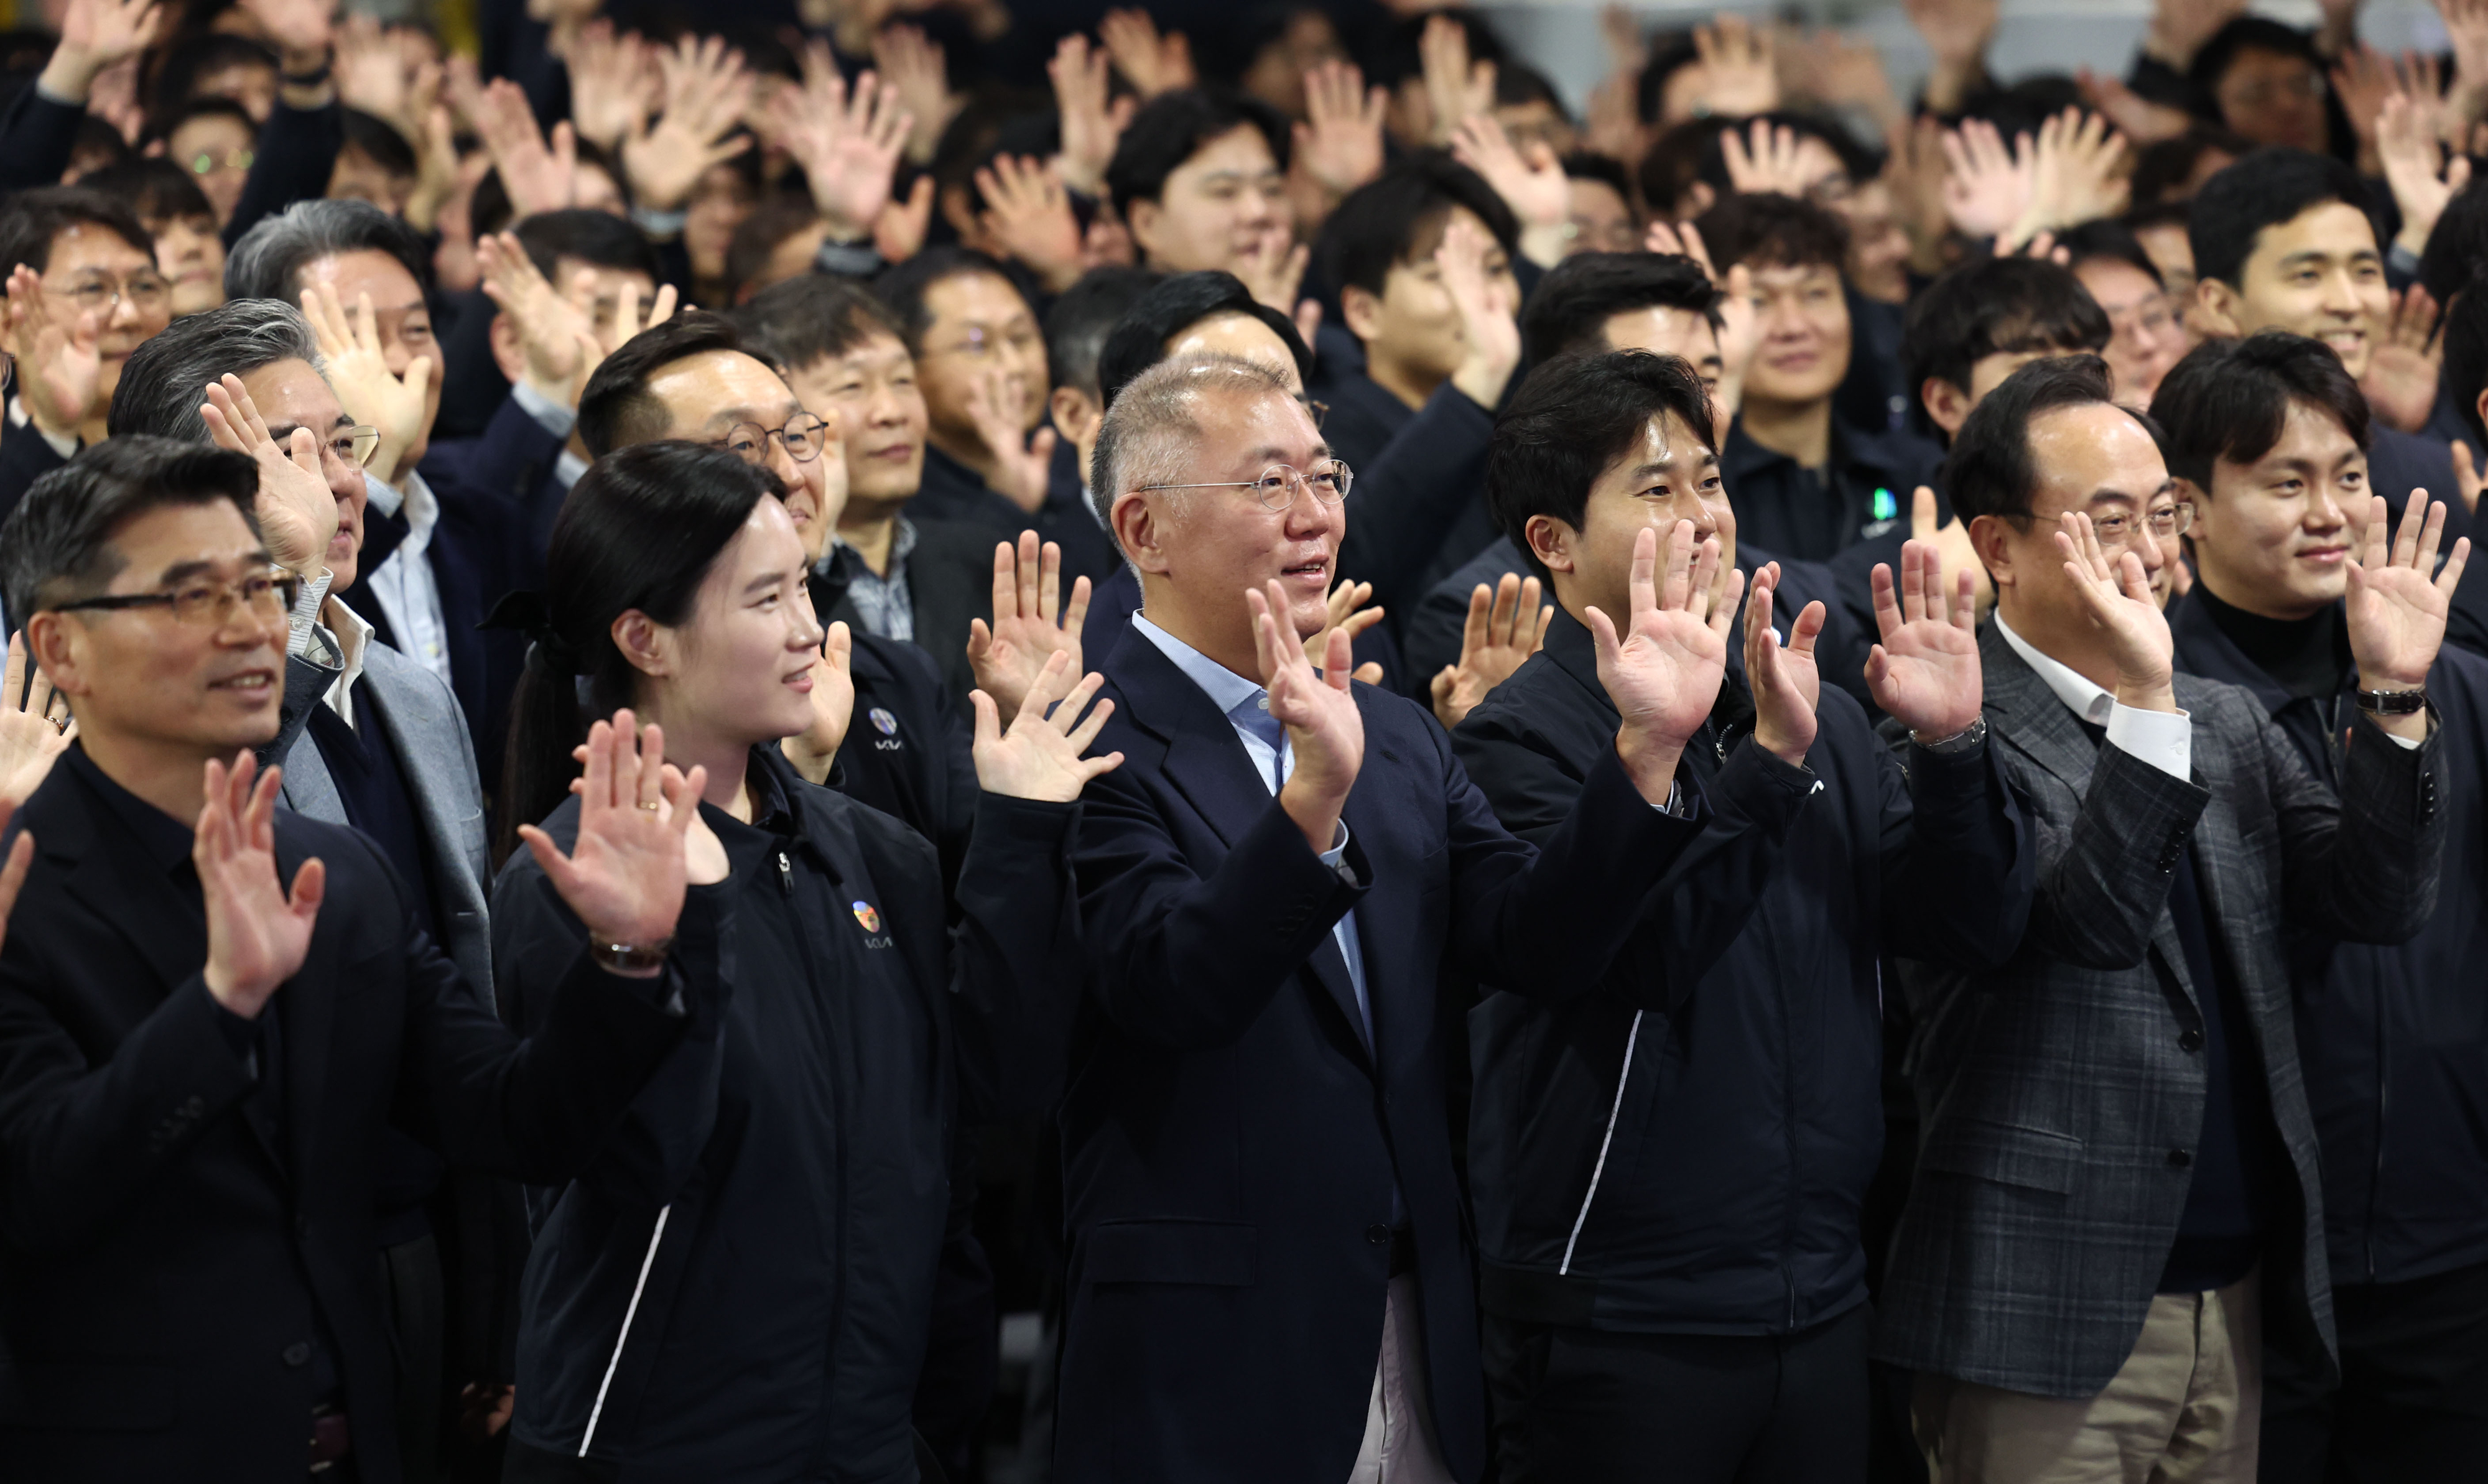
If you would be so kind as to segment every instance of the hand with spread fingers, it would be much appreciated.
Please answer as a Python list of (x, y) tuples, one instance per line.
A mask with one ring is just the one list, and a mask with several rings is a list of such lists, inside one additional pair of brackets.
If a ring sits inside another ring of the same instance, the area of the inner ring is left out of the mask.
[(1067, 186), (1094, 199), (1106, 195), (1105, 174), (1122, 131), (1139, 104), (1134, 97), (1111, 101), (1111, 60), (1104, 46), (1092, 46), (1085, 36), (1075, 33), (1062, 38), (1047, 70), (1056, 98), (1060, 126), (1060, 152), (1055, 160), (1059, 177)]
[[(706, 769), (694, 766), (687, 776), (664, 769), (662, 728), (653, 723), (640, 729), (632, 711), (625, 709), (590, 728), (577, 838), (568, 855), (536, 825), (521, 825), (519, 834), (551, 884), (598, 943), (652, 948), (671, 941), (685, 898), (687, 880), (685, 838), (707, 782)], [(661, 966), (637, 976), (654, 977)]]
[(851, 669), (852, 634), (844, 621), (831, 623), (810, 671), (812, 722), (803, 733), (782, 740), (779, 747), (791, 765), (810, 783), (826, 785), (851, 721), (855, 698)]
[(1897, 602), (1892, 569), (1880, 563), (1873, 572), (1873, 602), (1880, 640), (1871, 648), (1864, 674), (1876, 704), (1904, 724), (1922, 742), (1937, 742), (1958, 736), (1977, 721), (1983, 702), (1983, 679), (1975, 633), (1974, 586), (1968, 569), (1959, 570), (1954, 591), (1947, 595), (1942, 560), (1934, 545), (1913, 540), (1904, 544)]
[(644, 114), (634, 121), (620, 153), (635, 201), (649, 210), (671, 210), (680, 207), (708, 167), (738, 156), (750, 147), (750, 138), (734, 132), (743, 120), (756, 84), (740, 52), (728, 48), (721, 38), (685, 36), (674, 48), (654, 53), (662, 79), (663, 112), (652, 125)]
[(1516, 285), (1508, 272), (1487, 273), (1486, 261), (1494, 240), (1470, 220), (1454, 218), (1447, 226), (1434, 255), (1444, 287), (1460, 318), (1464, 354), (1452, 375), (1453, 384), (1489, 412), (1497, 406), (1521, 358), (1521, 342), (1516, 317)]
[(1541, 648), (1554, 609), (1541, 603), (1541, 579), (1507, 573), (1493, 589), (1481, 582), (1472, 590), (1459, 659), (1435, 674), (1429, 686), (1433, 713), (1447, 730), (1456, 729), (1470, 711)]
[(1454, 157), (1484, 177), (1521, 224), (1520, 247), (1524, 256), (1545, 267), (1560, 262), (1569, 246), (1569, 185), (1553, 149), (1541, 142), (1531, 143), (1525, 154), (1513, 146), (1500, 124), (1488, 113), (1462, 121), (1454, 131), (1452, 147)]
[(1726, 672), (1726, 642), (1744, 590), (1744, 575), (1723, 558), (1715, 536), (1695, 546), (1692, 522), (1680, 520), (1667, 537), (1662, 569), (1659, 533), (1650, 528), (1638, 533), (1629, 572), (1627, 630), (1620, 636), (1611, 617), (1593, 605), (1583, 615), (1596, 644), (1598, 679), (1623, 718), (1616, 750), (1647, 801), (1663, 806), (1672, 796), (1674, 771), (1684, 745), (1708, 718)]
[(59, 41), (38, 80), (46, 97), (73, 103), (87, 103), (98, 75), (152, 46), (162, 30), (167, 14), (156, 0), (71, 0), (59, 19)]
[(2124, 549), (2112, 560), (2104, 553), (2089, 516), (2081, 511), (2063, 512), (2054, 540), (2064, 560), (2063, 565), (2092, 621), (2106, 634), (2117, 670), (2116, 702), (2134, 709), (2173, 712), (2173, 637), (2140, 556)]
[(1280, 802), (1316, 854), (1337, 846), (1342, 809), (1361, 769), (1365, 742), (1362, 714), (1352, 692), (1352, 643), (1343, 631), (1332, 630), (1321, 666), (1313, 665), (1285, 616), (1290, 611), (1282, 585), (1274, 578), (1261, 590), (1247, 589), (1244, 596), (1253, 618), (1257, 658), (1271, 715), (1285, 725), (1292, 765), (1280, 789)]
[(1025, 431), (1031, 410), (1025, 386), (997, 368), (980, 373), (971, 384), (964, 408), (993, 462), (987, 476), (989, 487), (1032, 516), (1043, 506), (1050, 488), (1052, 459), (1059, 435), (1052, 428), (1038, 428), (1032, 436)]
[[(2361, 553), (2348, 563), (2345, 603), (2349, 639), (2362, 690), (2389, 691), (2421, 688), (2443, 644), (2451, 600), (2471, 554), (2468, 537), (2456, 539), (2440, 571), (2437, 560), (2446, 518), (2446, 506), (2420, 490), (2412, 491), (2398, 529), (2388, 544), (2389, 518), (2385, 498), (2372, 496), (2362, 531), (2354, 542)], [(2375, 719), (2387, 729), (2415, 739), (2425, 736), (2424, 714), (2377, 715)]]
[(1147, 12), (1137, 9), (1107, 11), (1098, 26), (1098, 35), (1106, 52), (1142, 98), (1153, 98), (1162, 93), (1196, 86), (1198, 79), (1187, 37), (1179, 31), (1161, 35)]
[(219, 447), (250, 455), (259, 466), (259, 486), (253, 511), (271, 557), (278, 565), (310, 580), (326, 571), (325, 554), (338, 526), (337, 501), (322, 468), (319, 437), (309, 429), (296, 428), (283, 444), (278, 443), (238, 377), (228, 374), (206, 389), (206, 405), (200, 408), (212, 441)]
[[(1082, 659), (1081, 633), (1090, 598), (1089, 580), (1084, 575), (1073, 582), (1068, 602), (1060, 604), (1060, 547), (1052, 542), (1040, 546), (1034, 531), (1025, 531), (1015, 544), (996, 544), (992, 591), (993, 623), (973, 618), (967, 650), (977, 686), (993, 697), (999, 706), (1016, 716), (1026, 696), (1043, 684), (1050, 655), (1068, 654), (1064, 675), (1079, 676)], [(1060, 698), (1059, 693), (1042, 697), (1048, 704)]]
[(868, 238), (883, 208), (891, 199), (895, 172), (914, 122), (895, 90), (868, 70), (858, 77), (851, 93), (824, 43), (815, 42), (805, 55), (802, 86), (780, 88), (770, 101), (772, 134), (805, 170), (815, 206), (834, 241), (854, 242)]
[(1294, 124), (1291, 162), (1332, 198), (1343, 197), (1381, 174), (1385, 154), (1384, 135), (1389, 97), (1387, 89), (1366, 87), (1363, 74), (1353, 64), (1333, 59), (1306, 71), (1307, 121)]
[[(535, 392), (562, 405), (575, 406), (598, 349), (590, 316), (581, 309), (578, 295), (560, 294), (534, 265), (514, 234), (504, 232), (478, 238), (476, 249), (484, 291), (517, 332), (523, 358), (523, 379)], [(581, 273), (592, 293), (593, 273)]]
[[(1090, 704), (1105, 678), (1093, 672), (1069, 685), (1076, 670), (1074, 657), (1059, 650), (1050, 657), (1038, 680), (1022, 700), (1006, 732), (1001, 727), (996, 700), (981, 688), (970, 692), (975, 726), (972, 753), (980, 790), (998, 796), (1057, 802), (1076, 801), (1088, 781), (1120, 766), (1121, 752), (1091, 758), (1085, 755), (1115, 708), (1112, 699)], [(1068, 693), (1049, 711), (1046, 696), (1068, 686)]]
[(273, 822), (282, 770), (271, 766), (253, 782), (257, 761), (243, 750), (229, 769), (214, 759), (205, 765), (205, 803), (194, 829), (192, 860), (201, 886), (208, 932), (208, 954), (203, 975), (208, 991), (224, 1009), (244, 1019), (256, 1019), (277, 989), (302, 967), (325, 891), (325, 864), (316, 857), (303, 861), (289, 890), (279, 883), (274, 854)]
[(1744, 603), (1744, 663), (1756, 709), (1754, 742), (1793, 767), (1800, 767), (1817, 735), (1821, 684), (1816, 644), (1828, 613), (1820, 602), (1810, 602), (1796, 615), (1784, 645), (1771, 623), (1780, 569), (1774, 561), (1754, 574)]
[(107, 409), (99, 406), (101, 320), (94, 310), (73, 311), (66, 317), (56, 315), (36, 270), (20, 263), (13, 267), (7, 279), (7, 317), (19, 403), (36, 428), (55, 438), (73, 438), (101, 418)]
[(999, 247), (1032, 270), (1050, 292), (1060, 293), (1078, 280), (1084, 270), (1082, 233), (1063, 185), (1050, 169), (1032, 158), (1001, 154), (975, 172), (975, 181), (987, 205), (982, 223)]
[(362, 293), (350, 312), (332, 282), (323, 282), (301, 291), (300, 303), (320, 348), (326, 377), (347, 414), (381, 431), (380, 442), (363, 467), (382, 483), (394, 483), (406, 453), (427, 434), (427, 395), (436, 365), (430, 355), (414, 356), (402, 377), (390, 372), (370, 295)]
[(966, 100), (949, 90), (944, 48), (918, 26), (889, 24), (876, 33), (872, 48), (874, 66), (911, 123), (905, 145), (905, 157), (919, 165), (930, 165), (944, 132)]
[(46, 778), (54, 763), (77, 737), (76, 723), (68, 715), (67, 697), (56, 692), (48, 676), (37, 667), (30, 684), (27, 673), (30, 663), (22, 631), (12, 635), (7, 651), (5, 682), (0, 682), (0, 808), (22, 804)]
[(2018, 135), (2009, 149), (1997, 127), (1988, 121), (1971, 118), (1941, 137), (1947, 169), (1941, 197), (1947, 213), (1957, 230), (1972, 238), (1993, 238), (2014, 225), (2029, 206), (2034, 188), (2035, 149), (2029, 135)]

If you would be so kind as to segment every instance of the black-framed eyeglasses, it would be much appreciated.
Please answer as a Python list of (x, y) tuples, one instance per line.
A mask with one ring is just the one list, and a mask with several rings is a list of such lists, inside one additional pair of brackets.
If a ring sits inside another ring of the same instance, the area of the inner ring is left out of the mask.
[(1288, 509), (1301, 491), (1309, 489), (1319, 504), (1332, 507), (1343, 501), (1352, 487), (1353, 472), (1343, 461), (1329, 460), (1316, 464), (1310, 472), (1301, 472), (1286, 464), (1273, 464), (1255, 481), (1215, 482), (1192, 484), (1165, 484), (1135, 487), (1141, 490), (1208, 488), (1230, 488), (1253, 490), (1258, 502), (1274, 512)]
[(168, 608), (177, 623), (196, 627), (221, 627), (235, 603), (260, 618), (278, 621), (286, 620), (298, 597), (300, 581), (293, 573), (271, 568), (230, 581), (203, 578), (189, 580), (171, 592), (96, 597), (53, 605), (53, 612), (120, 611), (153, 607)]
[(752, 423), (738, 424), (729, 431), (726, 436), (708, 445), (734, 453), (745, 462), (755, 465), (767, 462), (769, 441), (775, 438), (797, 462), (809, 462), (819, 458), (827, 445), (827, 421), (807, 413), (799, 413), (778, 430), (766, 430)]

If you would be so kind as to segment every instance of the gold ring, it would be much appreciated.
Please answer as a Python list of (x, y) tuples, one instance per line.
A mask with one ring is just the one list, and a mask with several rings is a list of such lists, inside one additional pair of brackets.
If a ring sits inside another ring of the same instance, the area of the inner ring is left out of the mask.
[(651, 812), (661, 812), (662, 804), (658, 802), (642, 800), (638, 803), (637, 808)]

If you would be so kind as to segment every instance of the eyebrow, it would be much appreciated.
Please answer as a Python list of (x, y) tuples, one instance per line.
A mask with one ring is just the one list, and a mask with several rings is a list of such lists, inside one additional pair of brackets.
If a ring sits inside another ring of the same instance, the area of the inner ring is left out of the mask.
[[(312, 427), (305, 423), (270, 421), (268, 426), (271, 437), (280, 442), (290, 438), (292, 432)], [(351, 416), (341, 410), (329, 427), (331, 432), (354, 426)], [(318, 429), (312, 428), (316, 434)]]
[[(168, 586), (201, 574), (212, 574), (219, 564), (210, 559), (200, 558), (175, 564), (165, 569), (156, 579), (156, 586)], [(241, 559), (241, 565), (246, 569), (255, 566), (272, 565), (272, 559), (265, 547), (256, 548)]]
[(2345, 256), (2352, 262), (2379, 260), (2380, 255), (2373, 246), (2351, 249), (2346, 255), (2320, 248), (2312, 248), (2283, 256), (2280, 263), (2280, 267), (2327, 263)]

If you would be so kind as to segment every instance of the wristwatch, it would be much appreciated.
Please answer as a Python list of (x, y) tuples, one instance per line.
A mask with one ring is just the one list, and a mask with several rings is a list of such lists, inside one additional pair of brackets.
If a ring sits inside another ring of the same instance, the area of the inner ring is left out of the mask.
[(664, 966), (672, 940), (670, 937), (646, 945), (614, 942), (601, 937), (590, 938), (589, 957), (602, 967), (618, 973), (640, 974)]
[(2426, 703), (2426, 688), (2422, 686), (2406, 689), (2385, 690), (2359, 689), (2356, 694), (2358, 709), (2371, 714), (2395, 715), (2413, 714), (2424, 711)]
[(1982, 713), (1967, 728), (1952, 736), (1930, 742), (1917, 742), (1919, 746), (1932, 754), (1939, 756), (1953, 756), (1970, 751), (1984, 742), (1988, 731), (1988, 724)]

